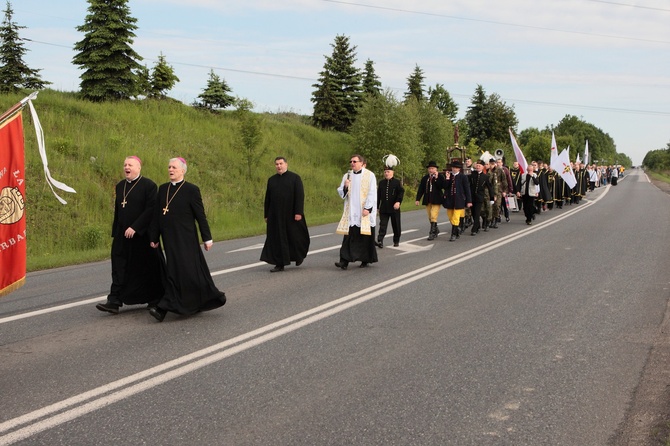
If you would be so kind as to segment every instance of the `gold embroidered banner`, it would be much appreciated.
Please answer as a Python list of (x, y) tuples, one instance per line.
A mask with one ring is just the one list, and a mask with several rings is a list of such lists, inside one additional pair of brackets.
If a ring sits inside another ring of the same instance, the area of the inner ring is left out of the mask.
[(24, 284), (26, 273), (26, 236), (25, 197), (25, 169), (24, 139), (21, 110), (0, 124), (0, 297), (17, 289)]

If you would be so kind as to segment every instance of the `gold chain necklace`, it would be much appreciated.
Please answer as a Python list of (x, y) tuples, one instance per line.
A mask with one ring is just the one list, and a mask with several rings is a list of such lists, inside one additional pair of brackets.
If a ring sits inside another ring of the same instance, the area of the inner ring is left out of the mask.
[(185, 180), (184, 179), (173, 195), (172, 198), (169, 198), (169, 192), (171, 184), (168, 185), (166, 192), (166, 206), (162, 209), (163, 211), (163, 215), (167, 215), (165, 214), (170, 211), (169, 210), (168, 208), (171, 202), (184, 184), (185, 184)]
[(120, 203), (122, 204), (122, 208), (125, 208), (126, 203), (127, 205), (127, 200), (126, 200), (128, 196), (139, 182), (140, 178), (141, 180), (141, 175), (140, 175), (135, 183), (126, 194), (126, 186), (128, 182), (127, 180), (124, 184), (123, 199), (124, 200)]

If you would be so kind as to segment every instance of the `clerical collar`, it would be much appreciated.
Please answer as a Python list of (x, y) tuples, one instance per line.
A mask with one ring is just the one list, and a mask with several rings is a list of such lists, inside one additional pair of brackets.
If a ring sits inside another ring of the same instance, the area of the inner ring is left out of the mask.
[(352, 173), (357, 174), (361, 174), (362, 170), (362, 169), (358, 171), (355, 171)]
[(172, 186), (175, 186), (183, 182), (184, 180), (183, 178), (181, 181), (175, 182), (170, 181), (172, 182), (170, 182)]
[(132, 183), (138, 179), (140, 178), (141, 174), (139, 175), (135, 178), (131, 180), (127, 180), (128, 183)]

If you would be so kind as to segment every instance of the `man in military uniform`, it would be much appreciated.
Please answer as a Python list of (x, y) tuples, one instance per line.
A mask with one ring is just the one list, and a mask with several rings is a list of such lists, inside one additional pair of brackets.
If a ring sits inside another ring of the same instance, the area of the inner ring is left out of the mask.
[(505, 175), (501, 168), (498, 168), (495, 158), (491, 158), (489, 161), (489, 170), (488, 172), (493, 189), (494, 196), (490, 198), (494, 201), (492, 208), (492, 213), (490, 223), (490, 228), (498, 228), (498, 221), (500, 217), (501, 205), (503, 194), (508, 189), (507, 180)]
[(390, 218), (393, 231), (393, 245), (398, 247), (401, 233), (400, 207), (404, 196), (404, 188), (399, 180), (394, 178), (394, 172), (393, 167), (386, 166), (384, 170), (384, 179), (380, 181), (377, 189), (378, 201), (378, 213), (380, 217), (378, 236), (376, 246), (383, 249), (383, 240), (387, 231), (388, 223)]
[[(475, 171), (468, 177), (470, 185), (472, 200), (472, 212), (473, 224), (471, 234), (473, 236), (479, 232), (482, 207), (485, 203), (490, 206), (488, 201), (490, 196), (493, 195), (492, 185), (489, 179), (489, 175), (484, 172), (484, 161), (478, 160), (475, 166)], [(486, 232), (487, 226), (485, 223), (484, 229)]]

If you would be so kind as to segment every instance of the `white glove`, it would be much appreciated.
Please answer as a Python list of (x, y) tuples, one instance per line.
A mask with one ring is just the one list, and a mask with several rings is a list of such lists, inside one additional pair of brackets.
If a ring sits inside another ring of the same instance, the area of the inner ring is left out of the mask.
[(492, 199), (490, 202), (491, 207), (493, 205), (494, 203), (494, 202)]

